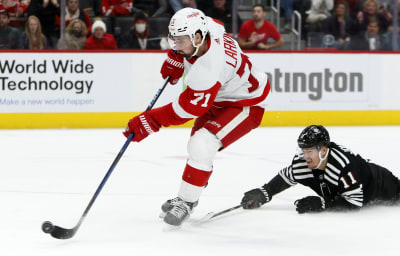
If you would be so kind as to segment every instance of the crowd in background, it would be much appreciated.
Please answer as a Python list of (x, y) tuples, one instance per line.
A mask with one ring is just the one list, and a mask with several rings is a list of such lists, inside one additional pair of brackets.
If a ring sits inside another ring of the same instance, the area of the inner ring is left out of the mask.
[[(206, 15), (217, 19), (223, 23), (228, 33), (232, 33), (232, 0), (66, 0), (63, 16), (59, 0), (0, 0), (0, 49), (30, 49), (34, 50), (49, 49), (168, 49), (168, 44), (166, 39), (168, 22), (169, 18), (178, 10), (185, 7), (193, 7), (202, 10)], [(262, 33), (269, 35), (256, 43), (255, 37), (261, 38), (257, 27), (251, 35), (244, 32), (250, 23), (260, 23), (260, 18), (266, 21), (266, 6), (260, 5), (262, 10), (257, 10), (253, 7), (251, 20), (243, 20), (238, 12), (237, 26), (239, 34), (239, 42), (243, 48), (254, 49), (279, 49), (283, 43), (281, 34), (290, 29), (290, 24), (294, 10), (298, 11), (303, 18), (303, 38), (308, 39), (319, 38), (313, 47), (327, 47), (345, 50), (392, 50), (393, 20), (397, 19), (400, 24), (400, 10), (397, 16), (393, 18), (393, 0), (280, 0), (281, 10), (284, 21), (284, 25), (281, 30), (267, 21), (262, 24), (266, 26)], [(162, 19), (158, 26), (164, 26), (162, 34), (153, 32), (154, 27), (149, 26), (149, 20)], [(123, 28), (116, 25), (116, 21), (121, 17), (131, 17), (129, 26)], [(61, 21), (61, 16), (65, 17), (65, 29), (60, 29)], [(270, 37), (276, 42), (272, 44), (266, 43)], [(80, 1), (85, 1), (85, 8), (81, 8)], [(398, 11), (400, 8), (400, 0), (398, 0)], [(263, 1), (264, 5), (268, 5), (268, 1)]]

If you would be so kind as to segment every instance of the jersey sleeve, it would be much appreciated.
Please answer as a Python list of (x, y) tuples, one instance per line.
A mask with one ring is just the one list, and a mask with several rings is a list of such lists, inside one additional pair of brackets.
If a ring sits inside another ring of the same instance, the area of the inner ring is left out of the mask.
[(221, 85), (218, 81), (214, 86), (206, 90), (198, 91), (200, 90), (194, 90), (189, 87), (183, 92), (181, 94), (178, 99), (171, 103), (163, 107), (158, 108), (154, 109), (149, 112), (153, 119), (159, 124), (166, 127), (172, 125), (179, 125), (185, 123), (190, 120), (197, 117), (201, 116), (206, 113), (211, 106), (214, 101), (219, 89), (220, 89)]
[(273, 196), (285, 190), (290, 187), (292, 186), (288, 184), (287, 183), (278, 173), (272, 180), (270, 180), (267, 184), (263, 185), (264, 188), (267, 192), (271, 200)]
[[(343, 198), (347, 203), (351, 204), (350, 207), (355, 206), (356, 208), (360, 208), (363, 206), (364, 202), (364, 194), (363, 187), (355, 170), (351, 170), (351, 165), (344, 171), (339, 179), (339, 190), (338, 192), (341, 198)], [(340, 205), (342, 206), (346, 206), (345, 203), (344, 205)]]
[(282, 177), (282, 178), (288, 185), (293, 186), (297, 184), (297, 182), (294, 178), (293, 174), (293, 170), (292, 165), (289, 166), (284, 168), (280, 170), (278, 174)]

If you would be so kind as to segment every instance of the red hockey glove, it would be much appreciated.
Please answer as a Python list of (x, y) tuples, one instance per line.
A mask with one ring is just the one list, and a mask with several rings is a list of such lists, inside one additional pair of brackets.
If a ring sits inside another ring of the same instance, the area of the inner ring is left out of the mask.
[(164, 62), (161, 69), (161, 73), (164, 80), (165, 79), (169, 76), (170, 77), (170, 81), (169, 82), (173, 85), (177, 83), (182, 76), (184, 71), (183, 56), (175, 52), (171, 49), (168, 52), (168, 57)]
[(150, 134), (155, 133), (153, 132), (158, 132), (161, 126), (155, 121), (152, 118), (148, 113), (149, 112), (143, 112), (143, 113), (131, 119), (128, 124), (126, 129), (123, 133), (125, 137), (129, 137), (130, 133), (134, 132), (134, 138), (133, 136), (132, 141), (134, 141), (139, 142), (145, 138)]

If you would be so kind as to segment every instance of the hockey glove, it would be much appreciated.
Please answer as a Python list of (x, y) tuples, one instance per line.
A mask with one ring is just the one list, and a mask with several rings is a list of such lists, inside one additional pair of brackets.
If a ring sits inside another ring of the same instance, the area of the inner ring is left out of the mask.
[(169, 75), (170, 79), (170, 83), (174, 85), (175, 84), (177, 83), (182, 76), (184, 71), (183, 56), (170, 49), (168, 52), (168, 57), (164, 62), (161, 69), (161, 72), (163, 79), (166, 79)]
[(143, 112), (143, 113), (131, 119), (128, 124), (125, 131), (123, 133), (125, 137), (129, 137), (130, 133), (134, 132), (134, 138), (133, 136), (132, 141), (134, 141), (139, 142), (145, 138), (150, 134), (155, 133), (153, 132), (158, 132), (161, 126), (154, 120), (152, 118), (148, 113), (149, 112)]
[(262, 205), (270, 201), (272, 199), (271, 198), (268, 193), (263, 186), (260, 188), (254, 189), (244, 193), (244, 197), (242, 198), (241, 205), (242, 205), (244, 209), (251, 209), (258, 208)]
[(295, 201), (296, 211), (300, 214), (310, 212), (320, 212), (324, 210), (325, 210), (325, 202), (324, 198), (316, 196), (309, 196)]

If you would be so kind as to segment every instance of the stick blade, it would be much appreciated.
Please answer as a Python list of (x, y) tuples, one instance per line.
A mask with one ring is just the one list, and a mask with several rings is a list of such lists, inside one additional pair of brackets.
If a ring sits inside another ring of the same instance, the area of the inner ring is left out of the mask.
[(66, 229), (58, 226), (54, 226), (54, 228), (50, 234), (51, 234), (51, 236), (57, 239), (68, 239), (72, 238), (75, 234), (76, 233), (76, 229), (75, 228), (71, 229)]
[(209, 213), (194, 223), (192, 224), (197, 225), (199, 225), (205, 222), (206, 222), (211, 219), (215, 216), (215, 213), (213, 212), (209, 212)]

